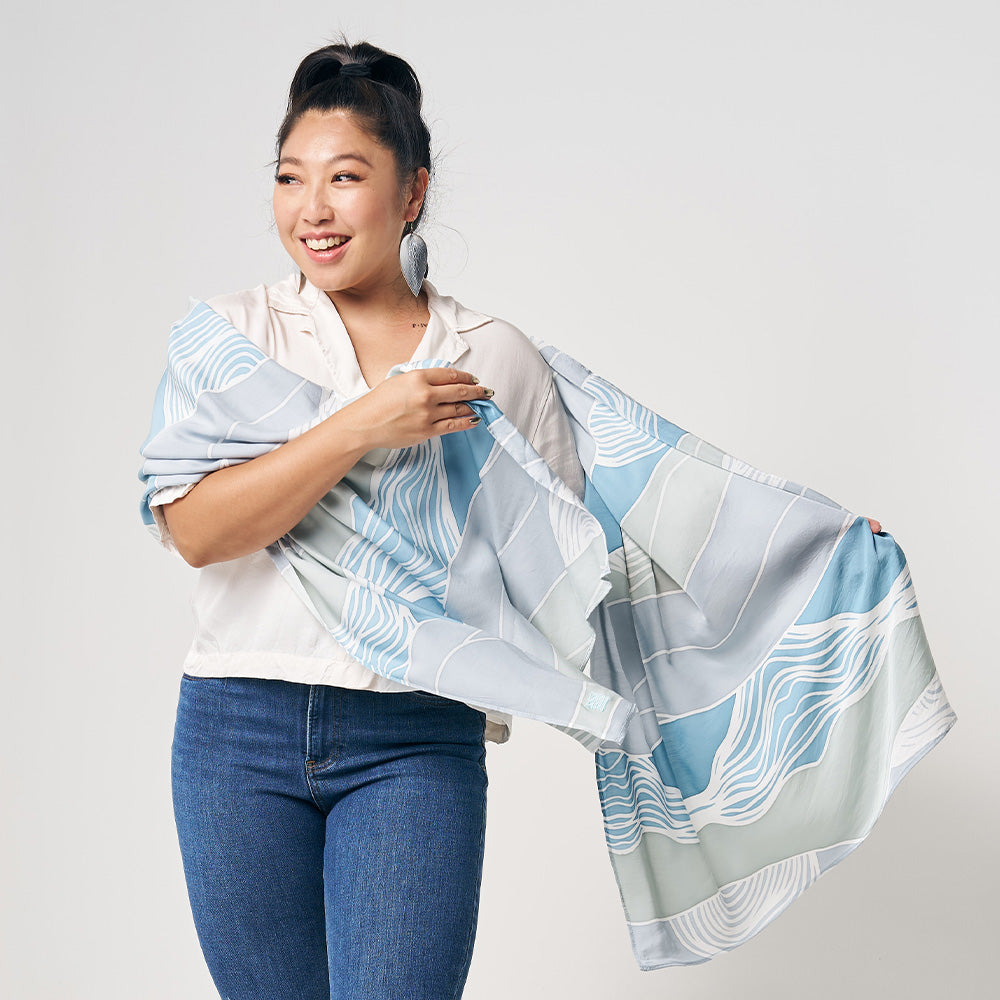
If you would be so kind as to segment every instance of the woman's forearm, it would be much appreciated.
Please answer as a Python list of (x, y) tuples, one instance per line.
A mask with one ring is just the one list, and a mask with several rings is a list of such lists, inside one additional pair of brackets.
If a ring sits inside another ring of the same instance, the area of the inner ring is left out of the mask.
[(467, 401), (492, 397), (494, 391), (481, 385), (471, 373), (450, 367), (433, 367), (396, 375), (334, 413), (317, 426), (261, 457), (211, 473), (185, 496), (164, 506), (163, 513), (178, 551), (195, 568), (241, 557), (266, 547), (294, 527), (318, 501), (338, 483), (366, 452), (378, 447), (407, 447), (436, 435), (468, 429), (480, 419)]
[(164, 506), (163, 513), (179, 554), (195, 568), (240, 557), (264, 548), (291, 529), (351, 468), (373, 445), (343, 409), (301, 435), (258, 458), (211, 473), (182, 498)]

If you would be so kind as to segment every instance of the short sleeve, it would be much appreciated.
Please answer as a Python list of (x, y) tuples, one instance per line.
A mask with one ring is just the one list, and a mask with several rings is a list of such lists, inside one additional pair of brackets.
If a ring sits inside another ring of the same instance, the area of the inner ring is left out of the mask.
[(195, 483), (184, 484), (164, 487), (153, 493), (149, 500), (149, 505), (159, 536), (160, 544), (169, 551), (181, 556), (172, 538), (162, 507), (186, 495), (195, 487)]

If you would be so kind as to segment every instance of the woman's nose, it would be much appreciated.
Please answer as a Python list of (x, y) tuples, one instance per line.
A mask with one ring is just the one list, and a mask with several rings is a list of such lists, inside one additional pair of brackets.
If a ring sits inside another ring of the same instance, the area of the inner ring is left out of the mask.
[(308, 190), (306, 202), (304, 206), (305, 212), (305, 221), (314, 224), (329, 221), (333, 216), (333, 209), (326, 184), (314, 186)]

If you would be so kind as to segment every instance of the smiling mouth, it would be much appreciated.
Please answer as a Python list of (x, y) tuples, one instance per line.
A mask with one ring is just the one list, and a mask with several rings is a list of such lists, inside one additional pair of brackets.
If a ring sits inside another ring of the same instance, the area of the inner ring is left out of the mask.
[(345, 236), (336, 236), (320, 239), (314, 239), (306, 238), (303, 241), (308, 248), (315, 251), (323, 251), (336, 248), (341, 246), (349, 241), (351, 237)]

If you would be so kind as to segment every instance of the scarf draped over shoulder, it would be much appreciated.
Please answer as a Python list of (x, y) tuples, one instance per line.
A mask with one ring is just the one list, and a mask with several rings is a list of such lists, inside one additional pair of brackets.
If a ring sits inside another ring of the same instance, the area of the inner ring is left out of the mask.
[[(899, 779), (955, 722), (929, 652), (904, 554), (889, 534), (873, 535), (866, 521), (812, 490), (759, 471), (670, 423), (552, 346), (534, 341), (551, 369), (587, 479), (582, 501), (566, 486), (490, 399), (472, 402), (483, 423), (406, 448), (370, 451), (293, 529), (266, 550), (286, 581), (335, 640), (368, 668), (399, 683), (493, 710), (543, 721), (570, 735), (593, 755), (606, 839), (636, 959), (641, 969), (702, 962), (749, 939), (866, 837)], [(143, 457), (142, 520), (155, 531), (149, 500), (163, 487), (197, 482), (215, 470), (257, 457), (311, 428), (350, 401), (283, 368), (202, 302), (174, 326)], [(433, 359), (399, 366), (388, 374), (445, 363)]]

